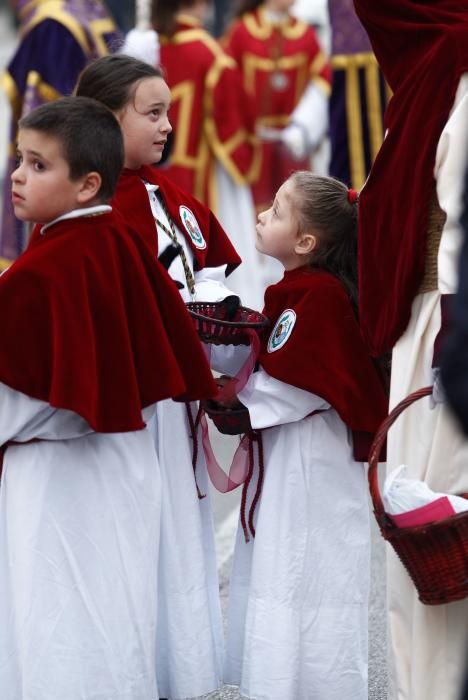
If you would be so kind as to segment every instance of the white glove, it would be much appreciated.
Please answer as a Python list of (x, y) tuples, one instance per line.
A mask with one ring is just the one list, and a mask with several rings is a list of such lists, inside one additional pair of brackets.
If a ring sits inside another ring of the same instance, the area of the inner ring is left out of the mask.
[(123, 44), (119, 51), (119, 53), (131, 56), (139, 59), (153, 66), (158, 66), (160, 61), (160, 47), (158, 35), (156, 31), (151, 29), (145, 30), (131, 29), (126, 36)]
[(286, 147), (295, 160), (299, 160), (303, 159), (310, 153), (312, 149), (309, 143), (304, 129), (299, 125), (295, 123), (291, 123), (279, 133), (281, 141)]

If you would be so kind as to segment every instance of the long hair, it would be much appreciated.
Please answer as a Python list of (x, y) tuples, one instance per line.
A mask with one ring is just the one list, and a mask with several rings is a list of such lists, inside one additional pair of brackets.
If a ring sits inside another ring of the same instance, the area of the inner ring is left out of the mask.
[(317, 234), (318, 243), (310, 262), (311, 267), (326, 270), (339, 279), (346, 291), (356, 314), (358, 313), (357, 235), (358, 204), (349, 200), (347, 186), (335, 178), (315, 175), (307, 171), (299, 171), (290, 176), (291, 194), (295, 206), (300, 232), (311, 231)]
[(139, 82), (146, 78), (159, 77), (165, 79), (161, 70), (135, 58), (121, 54), (114, 54), (98, 58), (87, 66), (80, 75), (75, 90), (75, 95), (93, 98), (100, 102), (113, 112), (117, 112), (132, 100)]

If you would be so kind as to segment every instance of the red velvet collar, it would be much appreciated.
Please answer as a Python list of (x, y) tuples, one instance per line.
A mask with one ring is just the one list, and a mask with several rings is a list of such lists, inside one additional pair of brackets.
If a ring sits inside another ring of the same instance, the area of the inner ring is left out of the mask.
[(138, 170), (123, 169), (112, 203), (121, 213), (129, 224), (143, 235), (151, 246), (157, 250), (157, 238), (155, 225), (147, 192), (143, 180), (159, 187), (172, 220), (184, 235), (194, 255), (197, 269), (227, 265), (226, 275), (230, 273), (240, 264), (241, 260), (215, 216), (206, 206), (178, 187), (157, 168), (150, 166), (144, 166)]
[[(283, 279), (275, 285), (269, 287), (266, 292), (264, 313), (271, 321), (271, 330), (263, 335), (260, 363), (269, 374), (282, 381), (315, 394), (328, 401), (348, 426), (355, 431), (373, 433), (387, 414), (387, 400), (377, 372), (360, 335), (359, 326), (348, 298), (340, 282), (329, 273), (302, 267), (286, 272)], [(283, 329), (278, 329), (277, 323), (289, 309), (294, 314), (288, 314)], [(292, 330), (288, 331), (287, 323), (294, 322)], [(272, 343), (272, 336), (280, 340)], [(286, 340), (281, 341), (281, 332)]]
[(84, 418), (95, 432), (117, 432), (144, 428), (141, 412), (143, 408), (165, 398), (182, 396), (193, 399), (213, 395), (215, 388), (202, 348), (179, 294), (166, 272), (154, 259), (152, 252), (138, 235), (130, 232), (119, 216), (112, 212), (95, 217), (82, 217), (59, 222), (48, 229), (46, 235), (36, 234), (27, 249), (0, 278), (0, 303), (2, 310), (2, 332), (0, 342), (0, 381), (18, 391), (56, 407), (71, 410)]

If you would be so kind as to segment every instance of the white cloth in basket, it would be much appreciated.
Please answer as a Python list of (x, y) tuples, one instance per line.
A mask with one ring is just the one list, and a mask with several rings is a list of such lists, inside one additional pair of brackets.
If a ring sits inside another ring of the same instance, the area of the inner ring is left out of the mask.
[(461, 497), (432, 491), (425, 482), (415, 479), (406, 478), (405, 474), (408, 469), (406, 465), (402, 464), (387, 476), (383, 490), (383, 499), (386, 512), (392, 516), (397, 525), (407, 527), (431, 522), (468, 510), (468, 500)]

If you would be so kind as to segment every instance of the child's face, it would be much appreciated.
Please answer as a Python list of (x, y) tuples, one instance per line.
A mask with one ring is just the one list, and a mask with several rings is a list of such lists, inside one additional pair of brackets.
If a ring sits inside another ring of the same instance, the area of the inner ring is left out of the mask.
[(267, 210), (259, 214), (256, 229), (256, 247), (259, 252), (266, 254), (277, 259), (288, 269), (297, 261), (297, 255), (295, 249), (298, 237), (298, 224), (294, 213), (291, 195), (291, 184), (287, 181), (279, 188), (272, 206)]
[(16, 217), (23, 221), (39, 223), (47, 223), (82, 205), (79, 199), (79, 193), (82, 185), (81, 180), (74, 182), (70, 181), (69, 166), (63, 156), (60, 142), (53, 137), (41, 132), (31, 129), (26, 129), (19, 132), (17, 149), (18, 157), (18, 166), (11, 176), (12, 186), (12, 202)]
[(158, 77), (144, 78), (138, 85), (132, 99), (117, 116), (123, 133), (125, 152), (125, 166), (131, 169), (137, 169), (144, 165), (150, 165), (160, 161), (168, 135), (172, 130), (168, 115), (171, 98), (170, 90), (164, 80)]

